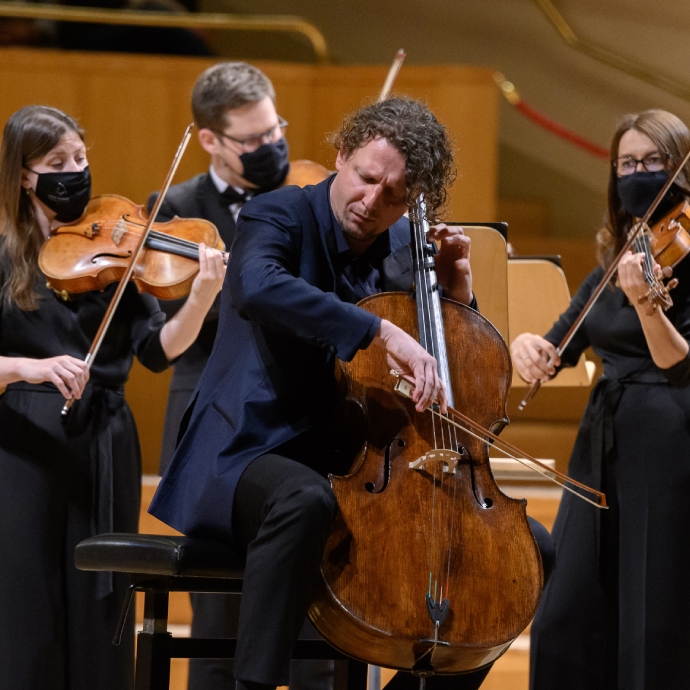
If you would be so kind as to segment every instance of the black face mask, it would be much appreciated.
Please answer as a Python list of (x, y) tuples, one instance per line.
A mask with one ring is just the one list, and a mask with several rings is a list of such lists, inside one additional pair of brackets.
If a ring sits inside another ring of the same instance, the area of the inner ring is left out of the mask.
[[(617, 190), (624, 210), (636, 218), (642, 218), (668, 179), (668, 171), (662, 170), (655, 172), (639, 171), (629, 175), (619, 177), (617, 181)], [(672, 186), (655, 210), (654, 217), (663, 215), (673, 207), (677, 200), (674, 187)]]
[(288, 148), (287, 142), (283, 136), (279, 141), (262, 145), (254, 151), (241, 154), (239, 158), (243, 165), (243, 177), (253, 184), (257, 185), (259, 193), (273, 190), (283, 183), (289, 171)]
[(56, 213), (56, 220), (67, 223), (77, 220), (83, 213), (91, 197), (91, 178), (88, 165), (84, 170), (77, 172), (54, 172), (36, 173), (38, 177), (35, 192), (36, 197), (50, 209)]

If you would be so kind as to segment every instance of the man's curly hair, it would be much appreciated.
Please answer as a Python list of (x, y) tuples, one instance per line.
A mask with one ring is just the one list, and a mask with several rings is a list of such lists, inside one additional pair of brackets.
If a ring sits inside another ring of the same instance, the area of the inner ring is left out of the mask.
[(445, 127), (439, 123), (425, 104), (411, 98), (396, 97), (362, 107), (345, 119), (339, 132), (329, 138), (337, 150), (342, 152), (348, 157), (358, 148), (375, 139), (381, 138), (386, 140), (401, 153), (406, 165), (407, 206), (411, 207), (419, 195), (423, 193), (426, 203), (428, 220), (433, 223), (442, 215), (447, 201), (447, 189), (455, 178), (456, 172), (453, 163), (452, 145)]

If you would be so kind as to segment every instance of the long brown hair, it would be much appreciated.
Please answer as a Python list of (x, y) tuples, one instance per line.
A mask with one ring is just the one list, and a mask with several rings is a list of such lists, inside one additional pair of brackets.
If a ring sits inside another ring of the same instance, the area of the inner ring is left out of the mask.
[[(604, 269), (608, 268), (625, 243), (628, 233), (633, 223), (633, 217), (623, 208), (617, 189), (617, 175), (614, 163), (617, 159), (620, 140), (627, 131), (634, 129), (650, 138), (657, 147), (659, 152), (668, 156), (667, 169), (674, 170), (690, 148), (690, 132), (684, 123), (676, 116), (664, 110), (652, 109), (636, 114), (630, 114), (623, 117), (614, 135), (610, 148), (611, 164), (608, 188), (608, 208), (604, 227), (597, 234), (597, 257), (600, 264)], [(690, 195), (690, 166), (686, 166), (679, 174), (675, 182), (678, 194)]]
[(33, 288), (38, 274), (38, 256), (44, 237), (35, 214), (34, 206), (30, 197), (21, 186), (22, 169), (51, 151), (68, 132), (75, 132), (84, 140), (84, 132), (75, 120), (59, 110), (44, 106), (26, 106), (13, 114), (5, 126), (0, 157), (0, 233), (3, 239), (0, 249), (6, 256), (11, 269), (0, 288), (3, 301), (8, 305), (15, 305), (24, 310), (34, 310), (38, 308), (38, 296)]

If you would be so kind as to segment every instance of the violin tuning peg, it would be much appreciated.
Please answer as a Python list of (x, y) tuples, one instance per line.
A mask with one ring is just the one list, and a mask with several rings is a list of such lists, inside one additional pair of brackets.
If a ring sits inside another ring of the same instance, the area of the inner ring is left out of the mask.
[(679, 282), (677, 278), (674, 278), (668, 282), (666, 286), (666, 290), (671, 290), (677, 286)]

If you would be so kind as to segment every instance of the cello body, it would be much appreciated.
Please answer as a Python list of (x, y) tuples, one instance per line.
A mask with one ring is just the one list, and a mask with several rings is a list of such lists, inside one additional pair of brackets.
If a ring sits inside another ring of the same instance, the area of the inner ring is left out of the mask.
[[(352, 433), (360, 433), (362, 444), (349, 476), (330, 478), (340, 511), (326, 546), (318, 591), (308, 614), (317, 629), (335, 647), (349, 656), (380, 666), (421, 673), (456, 674), (480, 668), (498, 658), (533, 618), (543, 586), (541, 557), (526, 518), (526, 501), (506, 497), (495, 484), (489, 464), (487, 444), (452, 426), (442, 428), (430, 412), (417, 413), (411, 400), (394, 392), (395, 379), (389, 371), (383, 348), (372, 346), (358, 353), (350, 363), (340, 363), (347, 392), (341, 418), (348, 420)], [(505, 408), (512, 370), (508, 350), (498, 331), (479, 313), (452, 300), (440, 299), (455, 408), (495, 433), (508, 423)], [(364, 299), (358, 306), (389, 320), (419, 339), (415, 298), (408, 293), (385, 293)], [(460, 458), (456, 465), (437, 460), (415, 467), (409, 466), (441, 446), (457, 450)], [(429, 598), (447, 611), (434, 624)]]

